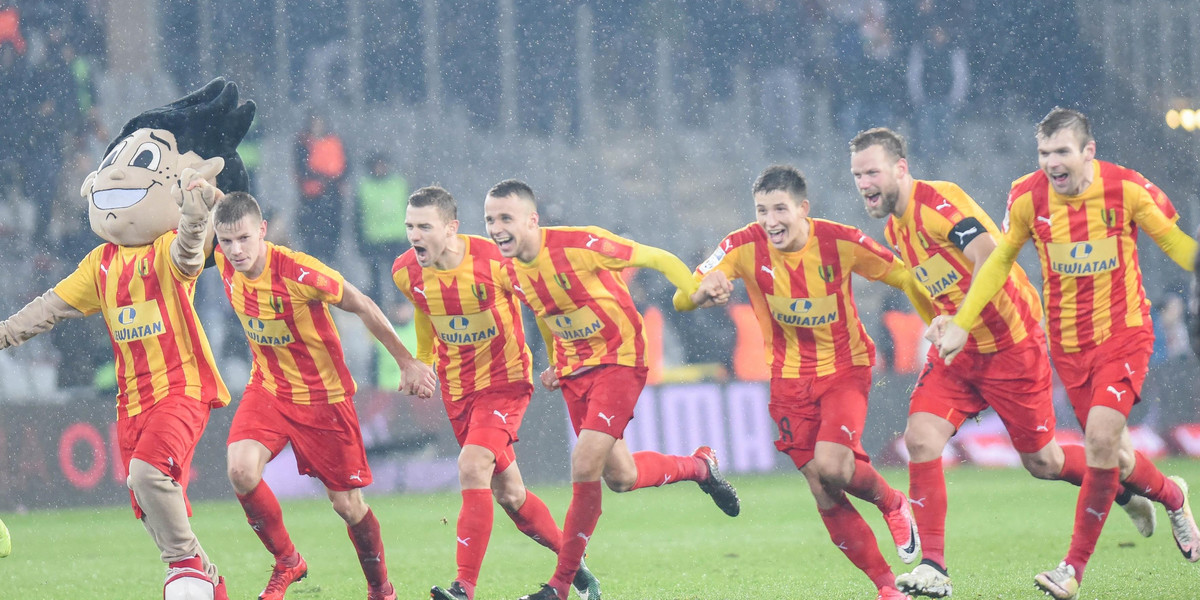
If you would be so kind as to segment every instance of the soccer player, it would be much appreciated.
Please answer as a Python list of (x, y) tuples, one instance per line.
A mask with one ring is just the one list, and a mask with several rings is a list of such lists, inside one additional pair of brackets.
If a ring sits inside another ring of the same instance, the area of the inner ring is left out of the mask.
[(281, 600), (290, 584), (307, 576), (307, 564), (295, 547), (283, 522), (280, 504), (262, 477), (264, 466), (290, 442), (301, 474), (314, 476), (324, 484), (335, 511), (345, 521), (368, 585), (368, 600), (395, 600), (396, 592), (388, 577), (379, 524), (360, 491), (373, 481), (353, 401), (356, 385), (344, 361), (340, 338), (329, 311), (329, 304), (354, 314), (387, 349), (402, 369), (404, 392), (431, 398), (436, 382), (432, 369), (411, 356), (378, 306), (334, 270), (312, 257), (265, 241), (267, 226), (256, 199), (244, 192), (234, 192), (219, 201), (212, 217), (219, 247), (215, 254), (226, 293), (245, 331), (253, 356), (252, 374), (230, 428), (227, 450), (228, 476), (250, 524), (275, 561), (273, 572), (259, 600)]
[(662, 273), (675, 285), (691, 292), (696, 287), (685, 264), (669, 252), (628, 240), (597, 227), (541, 227), (533, 190), (523, 182), (508, 179), (495, 185), (484, 200), (486, 229), (503, 256), (510, 259), (515, 273), (514, 292), (535, 311), (552, 363), (539, 377), (547, 390), (561, 389), (578, 439), (572, 454), (573, 495), (565, 519), (556, 572), (550, 581), (525, 600), (564, 600), (601, 512), (601, 478), (616, 493), (690, 480), (696, 481), (726, 515), (737, 516), (741, 506), (735, 490), (720, 474), (715, 453), (705, 445), (689, 456), (674, 456), (646, 451), (631, 454), (622, 437), (647, 378), (643, 321), (618, 271), (628, 267), (649, 267)]
[[(964, 356), (949, 366), (940, 361), (934, 347), (912, 393), (905, 443), (909, 451), (910, 498), (919, 499), (912, 507), (922, 538), (923, 560), (912, 572), (898, 576), (896, 586), (906, 593), (935, 597), (950, 596), (952, 589), (944, 554), (947, 493), (941, 457), (946, 444), (964, 422), (991, 406), (1001, 418), (1026, 469), (1039, 479), (1060, 479), (1080, 486), (1087, 465), (1082, 446), (1060, 447), (1056, 441), (1050, 367), (1041, 325), (1042, 307), (1038, 296), (1019, 264), (1008, 274), (1003, 293), (995, 296), (972, 331)], [(870, 216), (887, 219), (885, 236), (933, 299), (936, 314), (953, 316), (977, 271), (1002, 237), (992, 220), (961, 188), (951, 182), (915, 180), (908, 169), (905, 139), (890, 130), (879, 128), (862, 132), (850, 142), (852, 175)], [(1154, 530), (1154, 508), (1148, 499), (1123, 491), (1122, 504), (1144, 536)]]
[(1191, 270), (1198, 244), (1175, 224), (1178, 217), (1167, 195), (1136, 171), (1095, 159), (1096, 145), (1087, 119), (1081, 112), (1056, 107), (1037, 125), (1038, 170), (1015, 181), (1009, 194), (1004, 236), (976, 274), (956, 317), (939, 322), (935, 328), (940, 354), (948, 365), (965, 348), (969, 333), (1001, 289), (1022, 245), (1033, 237), (1044, 275), (1043, 294), (1047, 305), (1051, 357), (1076, 416), (1085, 431), (1086, 464), (1069, 552), (1058, 567), (1035, 576), (1036, 585), (1057, 599), (1076, 599), (1085, 568), (1122, 482), (1166, 507), (1177, 546), (1189, 561), (1200, 561), (1200, 533), (1192, 516), (1183, 478), (1165, 477), (1147, 458), (1133, 450), (1126, 423), (1131, 407), (1138, 402), (1153, 343), (1152, 325), (1136, 251), (1138, 229), (1151, 236), (1164, 252), (1186, 270)]
[(695, 293), (676, 292), (675, 305), (680, 311), (724, 302), (732, 288), (731, 279), (743, 279), (763, 335), (771, 373), (769, 411), (779, 430), (776, 448), (789, 456), (806, 478), (832, 540), (877, 587), (879, 600), (908, 598), (897, 589), (891, 568), (882, 556), (870, 527), (846, 497), (846, 492), (875, 504), (882, 511), (903, 562), (912, 562), (920, 549), (918, 530), (904, 493), (889, 486), (872, 465), (861, 444), (876, 349), (860, 321), (851, 286), (851, 273), (884, 282), (905, 292), (927, 323), (932, 315), (931, 301), (900, 260), (855, 227), (810, 218), (805, 178), (795, 167), (775, 165), (762, 172), (752, 186), (757, 221), (729, 234), (694, 273), (701, 282)]
[[(432, 600), (472, 600), (493, 525), (493, 496), (523, 533), (558, 554), (563, 536), (545, 503), (525, 487), (512, 449), (532, 393), (531, 356), (525, 341), (520, 305), (513, 299), (513, 267), (490, 239), (458, 233), (457, 204), (451, 194), (441, 187), (423, 187), (409, 197), (405, 221), (412, 248), (395, 260), (392, 280), (415, 307), (419, 360), (436, 365), (444, 406), (461, 449), (458, 461), (462, 503), (457, 525), (457, 576), (447, 590), (434, 586), (431, 591)], [(582, 564), (572, 583), (583, 599), (594, 600), (600, 597), (599, 583)]]

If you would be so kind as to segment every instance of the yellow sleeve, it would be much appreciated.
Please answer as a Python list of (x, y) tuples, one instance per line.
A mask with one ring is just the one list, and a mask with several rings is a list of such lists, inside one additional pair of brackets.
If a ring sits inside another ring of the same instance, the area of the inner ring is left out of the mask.
[(698, 289), (700, 283), (692, 276), (692, 272), (680, 259), (670, 252), (651, 246), (638, 244), (635, 248), (631, 263), (634, 266), (651, 268), (660, 272), (680, 291), (690, 295)]
[(907, 268), (901, 260), (896, 259), (895, 266), (884, 274), (879, 280), (904, 292), (917, 312), (927, 325), (931, 322), (936, 313), (927, 289), (918, 282), (913, 274)]
[(970, 331), (984, 308), (1003, 287), (1021, 246), (1013, 245), (1008, 236), (1000, 241), (974, 277), (967, 294), (954, 319), (954, 323), (966, 331)]
[(91, 315), (101, 310), (101, 300), (98, 295), (96, 280), (99, 269), (100, 248), (91, 253), (81, 261), (76, 270), (54, 286), (53, 291), (64, 301), (69, 305), (85, 315)]
[(697, 309), (698, 307), (691, 299), (691, 294), (686, 293), (680, 289), (676, 289), (672, 299), (673, 305), (676, 311), (681, 312), (688, 312)]
[(414, 318), (415, 330), (417, 338), (417, 349), (416, 358), (426, 364), (432, 366), (434, 362), (433, 346), (434, 334), (432, 323), (428, 315), (417, 308), (414, 312)]
[(536, 322), (545, 344), (549, 366), (554, 367), (554, 351), (555, 343), (552, 331), (542, 318), (535, 316)]
[[(1162, 190), (1144, 178), (1137, 180), (1125, 182), (1126, 190), (1126, 198), (1133, 198), (1131, 210), (1132, 220), (1145, 232), (1156, 239), (1172, 228), (1179, 219), (1177, 212), (1170, 200)], [(1127, 192), (1130, 188), (1137, 189), (1137, 194), (1131, 194)]]
[(1181, 230), (1177, 225), (1173, 225), (1169, 230), (1158, 236), (1154, 236), (1155, 241), (1167, 256), (1187, 271), (1191, 272), (1194, 268), (1194, 262), (1197, 255), (1198, 245), (1196, 240)]

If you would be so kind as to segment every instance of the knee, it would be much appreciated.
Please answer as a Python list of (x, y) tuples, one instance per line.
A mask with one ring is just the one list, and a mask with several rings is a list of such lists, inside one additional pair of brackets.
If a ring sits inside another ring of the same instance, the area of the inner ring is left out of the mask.
[(367, 506), (363, 500), (361, 495), (356, 493), (349, 493), (347, 494), (336, 494), (331, 497), (333, 508), (338, 515), (348, 524), (352, 525), (360, 521), (367, 511)]
[(239, 494), (246, 494), (254, 490), (257, 486), (261, 479), (261, 475), (253, 466), (238, 462), (231, 461), (227, 466), (227, 476), (235, 490)]
[(1046, 457), (1038, 455), (1022, 455), (1022, 463), (1024, 467), (1034, 478), (1045, 480), (1053, 480), (1058, 478), (1062, 470), (1062, 465), (1054, 462)]
[(825, 461), (816, 463), (816, 474), (822, 486), (828, 490), (835, 491), (842, 491), (849, 483), (853, 474), (853, 462), (848, 467), (837, 462), (831, 461)]
[(459, 454), (458, 465), (460, 483), (464, 489), (481, 488), (486, 488), (491, 480), (495, 465), (495, 457), (489, 452), (464, 452)]
[(632, 490), (636, 482), (636, 476), (628, 477), (623, 474), (605, 474), (604, 481), (607, 487), (614, 492), (621, 493), (627, 492)]
[(943, 449), (943, 445), (939, 444), (928, 435), (924, 435), (918, 430), (910, 429), (906, 430), (904, 438), (911, 462), (927, 462), (935, 459), (941, 456)]
[(515, 513), (519, 511), (526, 499), (526, 490), (522, 487), (515, 487), (513, 488), (505, 487), (493, 488), (493, 496), (495, 500), (506, 512)]

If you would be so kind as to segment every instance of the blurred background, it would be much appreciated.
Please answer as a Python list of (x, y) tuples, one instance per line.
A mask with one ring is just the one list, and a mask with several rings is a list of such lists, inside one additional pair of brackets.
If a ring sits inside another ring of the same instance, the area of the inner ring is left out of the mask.
[[(1010, 181), (1036, 168), (1034, 125), (1055, 105), (1079, 108), (1092, 118), (1100, 158), (1138, 169), (1172, 197), (1186, 232), (1199, 225), (1200, 15), (1193, 0), (1099, 0), (1051, 3), (972, 0), (154, 0), (0, 0), (0, 316), (11, 314), (65, 276), (99, 240), (90, 230), (79, 187), (125, 120), (222, 76), (239, 84), (243, 98), (258, 102), (258, 118), (239, 150), (251, 172), (252, 190), (267, 211), (272, 240), (315, 254), (372, 296), (411, 341), (411, 312), (390, 281), (391, 260), (406, 249), (402, 210), (410, 190), (437, 183), (456, 195), (463, 232), (483, 235), (482, 200), (492, 183), (515, 176), (535, 188), (544, 225), (598, 225), (699, 264), (724, 234), (753, 220), (750, 183), (770, 163), (793, 163), (808, 175), (813, 216), (854, 224), (881, 240), (882, 223), (868, 218), (849, 175), (847, 143), (858, 130), (886, 125), (907, 135), (915, 177), (956, 181), (999, 222)], [(112, 356), (103, 321), (93, 317), (67, 323), (0, 357), (0, 509), (123, 501), (123, 466), (114, 463)], [(680, 316), (670, 309), (671, 286), (655, 272), (625, 273), (649, 324), (654, 374), (630, 433), (630, 445), (685, 453), (706, 442), (728, 457), (733, 473), (791, 467), (774, 454), (757, 329), (745, 304)], [(423, 402), (393, 394), (398, 370), (379, 359), (376, 345), (357, 320), (338, 317), (347, 355), (361, 390), (356, 398), (381, 491), (453, 487), (455, 447), (439, 401)], [(1161, 454), (1200, 446), (1199, 414), (1196, 360), (1187, 348), (1187, 276), (1145, 239), (1140, 254), (1159, 338), (1141, 406), (1134, 414), (1138, 438)], [(866, 443), (879, 461), (902, 460), (893, 441), (903, 429), (908, 394), (924, 359), (919, 322), (904, 299), (883, 286), (859, 281), (855, 297), (880, 354)], [(569, 429), (559, 395), (536, 394), (518, 451), (530, 480), (566, 480)], [(249, 350), (214, 273), (204, 274), (195, 300), (226, 380), (236, 398), (249, 375)], [(227, 497), (222, 448), (233, 407), (218, 412), (197, 456), (196, 496)], [(1009, 460), (1006, 437), (986, 418), (977, 426), (985, 447), (972, 450), (963, 434), (951, 460)], [(280, 495), (316, 492), (280, 459), (268, 476), (294, 480)], [(1020, 260), (1040, 287), (1034, 252), (1028, 247)], [(1075, 427), (1069, 412), (1060, 410), (1060, 427)], [(535, 367), (545, 367), (545, 350), (535, 347)]]

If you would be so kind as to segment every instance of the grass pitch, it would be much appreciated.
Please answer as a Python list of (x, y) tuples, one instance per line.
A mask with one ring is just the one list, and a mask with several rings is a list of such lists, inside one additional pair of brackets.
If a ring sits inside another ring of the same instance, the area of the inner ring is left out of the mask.
[[(602, 519), (589, 547), (588, 564), (601, 580), (604, 598), (648, 600), (796, 598), (873, 599), (874, 588), (830, 542), (800, 474), (732, 478), (742, 497), (742, 515), (725, 517), (692, 482), (618, 495), (606, 491)], [(1077, 488), (1060, 482), (1039, 482), (1019, 470), (980, 470), (963, 467), (947, 472), (950, 500), (947, 552), (957, 600), (1042, 598), (1033, 588), (1033, 574), (1057, 565), (1068, 547)], [(12, 532), (13, 555), (0, 560), (0, 600), (78, 599), (117, 600), (160, 597), (164, 569), (148, 536), (126, 507), (0, 515)], [(1149, 539), (1140, 537), (1121, 510), (1115, 506), (1087, 572), (1080, 598), (1184, 600), (1200, 597), (1200, 564), (1187, 563), (1175, 548), (1164, 510), (1158, 508), (1158, 531)], [(403, 599), (427, 599), (430, 585), (448, 585), (455, 574), (455, 521), (459, 506), (458, 493), (368, 497), (382, 525), (391, 577)], [(302, 600), (366, 598), (365, 584), (345, 528), (326, 501), (284, 501), (284, 515), (294, 542), (310, 564), (309, 578), (292, 586), (287, 597)], [(226, 577), (231, 598), (255, 598), (268, 578), (272, 561), (246, 523), (239, 505), (232, 500), (196, 504), (193, 525), (204, 546)], [(533, 591), (553, 573), (554, 556), (517, 532), (500, 508), (478, 589), (478, 600), (512, 600)], [(877, 509), (857, 501), (895, 572), (903, 571)], [(1182, 475), (1200, 491), (1200, 462), (1177, 459), (1160, 463), (1165, 473)], [(568, 486), (535, 489), (561, 521), (569, 499)], [(907, 488), (906, 471), (884, 470), (889, 482), (903, 490)], [(1200, 493), (1193, 491), (1192, 500), (1200, 505)]]

